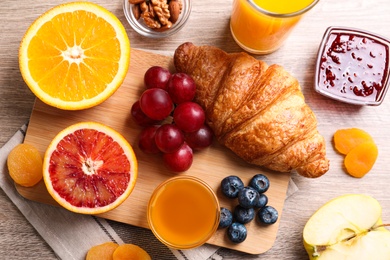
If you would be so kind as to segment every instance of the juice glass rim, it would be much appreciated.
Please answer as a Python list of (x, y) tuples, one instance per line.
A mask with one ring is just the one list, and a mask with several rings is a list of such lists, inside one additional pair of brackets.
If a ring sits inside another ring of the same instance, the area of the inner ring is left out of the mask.
[(255, 3), (254, 4), (254, 0), (246, 0), (250, 5), (258, 11), (266, 15), (271, 16), (277, 18), (285, 18), (297, 16), (301, 15), (305, 13), (314, 7), (320, 0), (313, 0), (309, 5), (302, 9), (294, 12), (288, 13), (278, 13), (269, 11), (262, 8)]
[[(208, 241), (214, 234), (218, 228), (220, 216), (220, 207), (219, 200), (216, 194), (209, 184), (197, 177), (189, 175), (183, 175), (181, 176), (177, 176), (167, 179), (158, 185), (153, 191), (148, 203), (147, 210), (147, 221), (150, 228), (153, 234), (163, 243), (169, 247), (175, 249), (192, 249), (202, 245)], [(156, 230), (153, 224), (151, 214), (151, 206), (155, 199), (161, 189), (168, 184), (178, 180), (189, 180), (199, 184), (203, 186), (212, 196), (214, 200), (216, 207), (216, 218), (213, 227), (207, 235), (203, 238), (197, 242), (192, 244), (175, 244), (164, 239)]]

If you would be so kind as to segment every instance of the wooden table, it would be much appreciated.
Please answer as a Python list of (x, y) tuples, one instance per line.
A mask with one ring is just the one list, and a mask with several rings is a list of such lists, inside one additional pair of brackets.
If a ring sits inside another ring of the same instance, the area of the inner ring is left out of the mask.
[[(390, 181), (389, 167), (390, 141), (388, 134), (390, 127), (390, 96), (378, 107), (358, 107), (330, 100), (315, 93), (313, 89), (314, 68), (317, 49), (326, 28), (334, 25), (355, 27), (371, 31), (390, 37), (388, 26), (390, 22), (390, 3), (386, 0), (326, 0), (321, 2), (306, 15), (282, 48), (273, 54), (257, 57), (269, 63), (277, 63), (282, 65), (300, 81), (307, 102), (317, 115), (319, 129), (326, 139), (328, 156), (331, 161), (330, 171), (324, 176), (317, 179), (307, 179), (294, 174), (292, 178), (299, 190), (286, 200), (276, 241), (272, 249), (262, 255), (252, 256), (229, 250), (219, 252), (227, 259), (245, 258), (250, 259), (307, 259), (306, 253), (302, 245), (302, 231), (306, 222), (313, 212), (330, 199), (336, 196), (348, 193), (365, 193), (377, 198), (383, 207), (384, 222), (390, 222), (390, 197), (387, 192)], [(19, 127), (28, 121), (33, 105), (34, 97), (23, 81), (19, 71), (18, 60), (18, 48), (24, 33), (32, 22), (41, 14), (48, 9), (63, 2), (59, 0), (41, 1), (21, 1), (1, 0), (0, 6), (0, 146), (3, 146)], [(96, 2), (116, 14), (126, 27), (133, 48), (173, 52), (178, 45), (185, 41), (191, 41), (198, 45), (205, 44), (215, 45), (229, 52), (241, 51), (232, 38), (229, 29), (229, 20), (232, 0), (199, 0), (193, 1), (193, 9), (189, 21), (182, 31), (170, 38), (162, 40), (147, 39), (136, 34), (126, 22), (122, 9), (122, 1), (95, 0)], [(56, 259), (54, 253), (3, 192), (0, 189), (0, 258), (14, 254), (15, 259)], [(342, 169), (343, 158), (333, 150), (332, 135), (338, 128), (359, 127), (369, 132), (377, 142), (379, 150), (378, 160), (371, 172), (362, 179), (357, 179), (347, 176)]]

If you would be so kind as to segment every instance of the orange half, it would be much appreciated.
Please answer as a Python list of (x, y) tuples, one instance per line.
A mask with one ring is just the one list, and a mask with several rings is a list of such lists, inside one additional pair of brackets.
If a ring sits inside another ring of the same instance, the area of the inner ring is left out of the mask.
[(63, 207), (73, 212), (87, 214), (97, 214), (106, 212), (115, 208), (128, 198), (135, 186), (138, 172), (138, 166), (136, 157), (131, 146), (124, 137), (110, 127), (94, 122), (82, 122), (70, 126), (61, 131), (52, 141), (46, 151), (43, 163), (43, 178), (49, 194)]
[(51, 9), (38, 18), (29, 28), (24, 36), (19, 48), (19, 62), (20, 70), (24, 80), (33, 93), (46, 104), (65, 110), (77, 110), (89, 108), (101, 103), (111, 96), (123, 82), (128, 70), (130, 59), (130, 42), (123, 25), (116, 16), (101, 6), (87, 2), (74, 2), (59, 5)]

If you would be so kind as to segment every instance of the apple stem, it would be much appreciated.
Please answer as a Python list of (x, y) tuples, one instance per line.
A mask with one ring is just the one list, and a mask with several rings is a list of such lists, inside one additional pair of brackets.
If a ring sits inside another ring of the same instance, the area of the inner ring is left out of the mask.
[(369, 230), (371, 231), (381, 227), (386, 227), (390, 226), (390, 224), (379, 224), (381, 225), (374, 226)]

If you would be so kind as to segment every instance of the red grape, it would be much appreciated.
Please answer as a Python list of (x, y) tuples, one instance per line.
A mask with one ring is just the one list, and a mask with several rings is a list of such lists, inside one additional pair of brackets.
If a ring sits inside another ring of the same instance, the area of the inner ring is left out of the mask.
[(171, 97), (171, 98), (175, 104), (179, 104), (188, 101), (192, 101), (195, 95), (196, 87), (194, 80), (187, 74), (183, 73), (176, 73), (171, 76), (171, 77), (167, 85), (167, 90)]
[(203, 125), (199, 130), (194, 132), (188, 133), (186, 133), (185, 138), (185, 139), (187, 143), (192, 149), (196, 150), (200, 150), (205, 148), (211, 145), (213, 140), (213, 132), (209, 126), (207, 125)]
[(146, 116), (144, 112), (142, 110), (140, 106), (140, 102), (138, 101), (137, 101), (132, 105), (131, 110), (131, 114), (133, 119), (138, 125), (143, 126), (148, 126), (158, 124), (162, 121), (159, 120), (154, 120)]
[(145, 72), (144, 77), (144, 84), (146, 88), (160, 88), (166, 90), (168, 82), (171, 76), (171, 73), (166, 69), (159, 66), (154, 66), (152, 67), (151, 67)]
[(193, 132), (199, 130), (202, 125), (204, 124), (205, 120), (205, 115), (204, 111), (201, 106), (194, 102), (185, 102), (180, 104), (179, 104), (174, 111), (173, 116), (174, 121), (177, 126), (182, 130), (185, 132)]
[(161, 152), (160, 151), (156, 145), (155, 140), (155, 134), (159, 126), (155, 125), (154, 126), (150, 126), (143, 129), (140, 134), (139, 136), (139, 140), (138, 145), (142, 152), (153, 154)]
[(153, 89), (148, 89), (144, 91), (140, 98), (140, 106), (143, 112), (150, 118), (156, 120), (162, 120), (169, 116), (172, 111), (174, 106), (172, 101), (169, 95), (165, 90), (157, 88), (151, 88)]
[(144, 84), (146, 89), (141, 95), (138, 101), (135, 102), (131, 108), (131, 115), (134, 121), (139, 125), (144, 127), (139, 137), (138, 144), (140, 150), (146, 153), (162, 153), (164, 163), (168, 169), (174, 172), (182, 172), (188, 170), (191, 166), (193, 162), (193, 150), (200, 150), (209, 146), (213, 140), (213, 133), (210, 127), (204, 124), (206, 118), (205, 113), (201, 106), (192, 101), (196, 94), (196, 85), (192, 77), (184, 73), (177, 73), (171, 74), (168, 69), (158, 66), (152, 66), (144, 73)]
[(183, 145), (184, 141), (184, 134), (176, 125), (170, 124), (164, 124), (156, 131), (155, 140), (157, 146), (160, 150), (161, 151), (165, 153), (171, 153), (177, 150)]
[(191, 167), (193, 160), (193, 152), (191, 148), (184, 142), (182, 146), (176, 151), (172, 153), (167, 153), (163, 154), (163, 160), (167, 168), (174, 172), (183, 172), (187, 170)]

